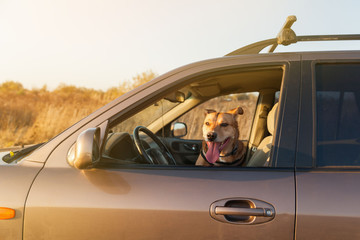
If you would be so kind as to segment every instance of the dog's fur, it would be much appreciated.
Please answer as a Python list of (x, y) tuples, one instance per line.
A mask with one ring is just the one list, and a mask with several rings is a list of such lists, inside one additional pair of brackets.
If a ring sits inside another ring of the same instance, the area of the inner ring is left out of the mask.
[(243, 144), (239, 139), (239, 130), (237, 120), (236, 121), (237, 116), (243, 114), (243, 109), (239, 107), (226, 112), (217, 112), (214, 110), (207, 110), (203, 126), (203, 134), (204, 140), (202, 146), (202, 151), (196, 162), (196, 165), (205, 166), (238, 166), (243, 165), (245, 157), (245, 148)]

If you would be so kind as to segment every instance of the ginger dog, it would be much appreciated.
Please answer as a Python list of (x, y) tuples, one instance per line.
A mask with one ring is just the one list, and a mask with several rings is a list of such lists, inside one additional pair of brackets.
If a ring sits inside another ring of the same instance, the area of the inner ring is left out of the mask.
[(214, 110), (207, 110), (203, 126), (203, 135), (204, 139), (201, 153), (196, 162), (196, 165), (205, 166), (239, 166), (243, 165), (245, 158), (245, 152), (246, 150), (243, 144), (239, 139), (239, 133), (238, 124), (236, 120), (236, 117), (243, 114), (243, 109), (239, 107), (226, 112), (217, 112)]

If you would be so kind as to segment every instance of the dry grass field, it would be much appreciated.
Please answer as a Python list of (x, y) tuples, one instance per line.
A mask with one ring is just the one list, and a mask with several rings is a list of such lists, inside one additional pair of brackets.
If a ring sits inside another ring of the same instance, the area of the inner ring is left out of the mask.
[(0, 84), (0, 148), (25, 145), (44, 142), (48, 140), (99, 108), (133, 88), (145, 82), (150, 80), (157, 75), (151, 71), (147, 71), (134, 77), (131, 82), (124, 82), (118, 87), (111, 88), (106, 91), (96, 90), (71, 86), (63, 84), (51, 92), (45, 88), (28, 90), (24, 88), (20, 83), (10, 81)]
[(22, 88), (20, 84), (12, 82), (6, 82), (0, 86), (1, 99), (0, 106), (0, 148), (5, 147), (38, 143), (45, 141), (49, 139), (111, 100), (112, 96), (103, 92), (66, 86), (61, 86), (52, 92), (45, 89), (30, 91)]

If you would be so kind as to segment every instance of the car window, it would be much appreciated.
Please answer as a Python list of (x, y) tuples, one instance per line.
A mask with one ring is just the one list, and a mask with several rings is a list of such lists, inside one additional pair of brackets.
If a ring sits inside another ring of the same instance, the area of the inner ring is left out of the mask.
[[(270, 167), (270, 157), (275, 121), (271, 124), (272, 128), (268, 131), (267, 117), (281, 88), (284, 74), (284, 66), (274, 66), (267, 68), (252, 69), (245, 71), (225, 73), (220, 72), (218, 76), (214, 75), (197, 79), (170, 92), (164, 92), (162, 99), (154, 100), (134, 109), (126, 119), (117, 118), (111, 121), (102, 152), (101, 164), (143, 164), (172, 165), (174, 161), (176, 165), (196, 166), (201, 155), (205, 156), (204, 160), (216, 166), (224, 162), (235, 165), (241, 163), (241, 166), (262, 167)], [(222, 117), (213, 122), (217, 128), (213, 128), (205, 135), (203, 131), (206, 109), (215, 111)], [(218, 136), (213, 139), (203, 137), (214, 133)], [(174, 159), (168, 162), (168, 155)], [(272, 121), (277, 114), (272, 114)], [(158, 142), (153, 138), (160, 138)], [(161, 141), (166, 146), (161, 146)], [(266, 138), (265, 142), (261, 141)]]
[(350, 63), (346, 64), (316, 64), (316, 99), (317, 135), (316, 158), (318, 167), (333, 166), (360, 166), (360, 90), (358, 82), (360, 81), (360, 64), (356, 63)]

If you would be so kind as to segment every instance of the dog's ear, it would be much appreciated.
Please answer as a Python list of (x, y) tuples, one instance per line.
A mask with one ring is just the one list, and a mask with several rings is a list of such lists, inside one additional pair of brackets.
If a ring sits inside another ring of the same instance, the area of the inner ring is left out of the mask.
[(227, 112), (228, 113), (232, 114), (233, 115), (238, 115), (236, 114), (242, 115), (244, 112), (242, 108), (243, 107), (240, 107), (233, 109)]
[(210, 109), (205, 109), (205, 115), (208, 114), (215, 112), (217, 111)]

